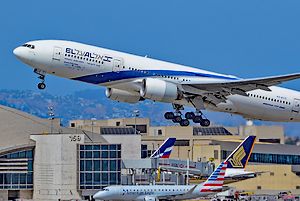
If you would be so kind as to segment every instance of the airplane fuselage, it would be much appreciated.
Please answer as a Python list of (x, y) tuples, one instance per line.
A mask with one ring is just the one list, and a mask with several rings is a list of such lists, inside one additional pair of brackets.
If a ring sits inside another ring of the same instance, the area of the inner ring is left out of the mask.
[[(107, 95), (116, 101), (122, 95), (121, 101), (132, 103), (137, 102), (141, 99), (141, 88), (143, 84), (143, 79), (148, 78), (155, 80), (164, 81), (164, 83), (175, 85), (180, 89), (180, 85), (206, 82), (204, 83), (226, 80), (237, 80), (241, 79), (231, 75), (220, 74), (186, 66), (120, 52), (70, 41), (50, 40), (31, 41), (29, 43), (34, 45), (34, 48), (22, 47), (18, 47), (14, 51), (18, 58), (41, 73), (50, 74), (66, 78), (98, 85), (103, 86), (108, 88)], [(248, 97), (236, 94), (228, 96), (226, 102), (222, 102), (215, 105), (204, 102), (205, 108), (216, 111), (238, 114), (248, 119), (256, 119), (269, 121), (290, 122), (296, 122), (300, 121), (300, 92), (280, 87), (270, 87), (271, 91), (267, 91), (259, 89), (247, 92)], [(162, 95), (158, 97), (146, 97), (149, 99), (157, 101), (191, 106), (190, 102), (183, 98), (174, 98)], [(160, 84), (160, 82), (154, 82), (152, 90), (156, 90), (156, 93), (160, 93), (160, 89), (167, 87)], [(112, 89), (115, 90), (121, 90), (114, 96)], [(201, 95), (200, 89), (198, 94)]]
[[(214, 194), (218, 191), (206, 192), (201, 192), (202, 185), (195, 188), (195, 185), (141, 185), (133, 186), (135, 185), (128, 186), (111, 186), (107, 187), (102, 191), (100, 191), (93, 196), (97, 201), (97, 198), (101, 198), (101, 200), (129, 200), (142, 201), (146, 200), (153, 201), (157, 200), (157, 197), (173, 197), (173, 200), (182, 200), (193, 199), (201, 197), (205, 197), (209, 195)], [(222, 188), (221, 187), (219, 191), (220, 192)]]

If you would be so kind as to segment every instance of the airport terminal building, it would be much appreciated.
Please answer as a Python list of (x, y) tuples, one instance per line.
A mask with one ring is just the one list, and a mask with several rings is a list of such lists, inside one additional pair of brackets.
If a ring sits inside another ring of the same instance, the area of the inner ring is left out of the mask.
[[(261, 172), (253, 178), (229, 184), (230, 186), (239, 190), (262, 192), (289, 190), (300, 193), (300, 146), (284, 145), (284, 135), (282, 127), (270, 126), (242, 126), (238, 128), (232, 127), (212, 126), (208, 128), (171, 126), (159, 127), (150, 126), (149, 119), (137, 118), (101, 120), (74, 120), (70, 122), (69, 127), (62, 127), (57, 119), (50, 120), (42, 119), (14, 109), (0, 105), (0, 200), (9, 200), (22, 198), (24, 200), (88, 200), (97, 191), (108, 185), (131, 184), (147, 184), (155, 182), (162, 184), (183, 184), (187, 182), (185, 177), (186, 171), (186, 162), (189, 158), (191, 164), (196, 168), (190, 171), (191, 183), (199, 182), (213, 171), (215, 165), (221, 161), (239, 144), (240, 140), (250, 133), (257, 136), (257, 141), (248, 165), (247, 170)], [(178, 139), (171, 155), (171, 159), (157, 163), (146, 158), (168, 137), (174, 137)], [(158, 167), (174, 174), (167, 174), (161, 173), (159, 178), (153, 175)]]

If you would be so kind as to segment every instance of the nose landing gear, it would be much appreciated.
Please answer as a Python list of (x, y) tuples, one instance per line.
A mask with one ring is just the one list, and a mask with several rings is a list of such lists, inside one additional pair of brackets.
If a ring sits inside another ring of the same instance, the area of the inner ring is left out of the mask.
[(38, 84), (37, 86), (39, 87), (37, 88), (42, 90), (46, 88), (46, 84), (43, 82), (39, 83)]
[(34, 69), (34, 73), (35, 73), (39, 75), (38, 77), (41, 81), (42, 82), (38, 83), (37, 88), (38, 86), (38, 89), (42, 90), (46, 88), (46, 84), (43, 82), (45, 82), (45, 78), (46, 72), (38, 69)]
[(179, 125), (184, 127), (189, 126), (190, 122), (189, 120), (191, 120), (195, 123), (199, 123), (201, 126), (206, 127), (210, 126), (210, 122), (208, 119), (204, 118), (203, 119), (203, 114), (202, 112), (197, 110), (196, 113), (192, 112), (186, 112), (184, 116), (185, 118), (181, 117), (183, 116), (180, 110), (183, 110), (183, 107), (180, 105), (174, 104), (173, 106), (175, 110), (175, 112), (166, 112), (164, 115), (165, 119), (171, 120), (175, 123), (177, 123), (181, 124)]

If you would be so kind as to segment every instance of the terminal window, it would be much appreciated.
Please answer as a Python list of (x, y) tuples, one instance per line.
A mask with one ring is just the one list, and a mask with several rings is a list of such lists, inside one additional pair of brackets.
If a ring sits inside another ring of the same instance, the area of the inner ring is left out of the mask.
[[(34, 153), (33, 149), (28, 149), (26, 150), (22, 150), (16, 151), (9, 153), (4, 154), (6, 155), (0, 155), (0, 189), (10, 189), (14, 190), (25, 189), (33, 189), (33, 153)], [(9, 168), (7, 165), (9, 162)]]
[(106, 144), (108, 145), (100, 144), (85, 144), (83, 145), (79, 145), (78, 151), (79, 159), (79, 189), (101, 189), (109, 185), (117, 185), (121, 183), (121, 144)]
[[(252, 153), (249, 159), (249, 162), (262, 163), (282, 164), (297, 165), (299, 165), (300, 163), (300, 155), (294, 155), (280, 154), (262, 153)], [(230, 151), (228, 151), (222, 150), (222, 159), (226, 159), (228, 155), (232, 152)]]

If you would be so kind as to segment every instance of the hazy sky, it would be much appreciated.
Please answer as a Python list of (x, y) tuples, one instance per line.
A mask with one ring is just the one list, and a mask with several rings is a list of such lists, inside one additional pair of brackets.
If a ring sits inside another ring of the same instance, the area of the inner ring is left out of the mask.
[[(300, 0), (279, 1), (275, 0), (229, 1), (160, 1), (113, 1), (64, 1), (54, 0), (48, 1), (11, 0), (1, 1), (0, 12), (0, 45), (1, 49), (0, 64), (0, 89), (31, 89), (36, 90), (38, 80), (32, 70), (17, 60), (12, 53), (13, 48), (29, 40), (44, 39), (59, 39), (72, 40), (140, 55), (148, 55), (153, 58), (175, 62), (222, 73), (236, 75), (242, 77), (255, 77), (300, 72)], [(94, 86), (60, 78), (50, 76), (46, 78), (48, 92), (60, 94), (70, 93), (76, 90), (96, 88)], [(300, 81), (293, 81), (284, 85), (291, 88), (300, 90)]]

